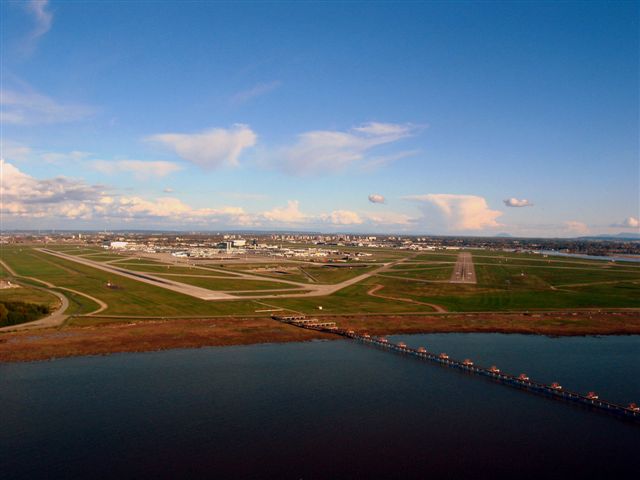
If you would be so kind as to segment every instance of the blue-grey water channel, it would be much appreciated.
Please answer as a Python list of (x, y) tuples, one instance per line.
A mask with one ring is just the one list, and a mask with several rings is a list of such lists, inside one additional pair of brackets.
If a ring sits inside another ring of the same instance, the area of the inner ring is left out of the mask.
[[(420, 360), (345, 340), (303, 343), (258, 345), (74, 358), (51, 361), (0, 365), (0, 478), (82, 478), (441, 478), (634, 478), (640, 468), (640, 425), (498, 384)], [(640, 336), (558, 338), (493, 334), (446, 334), (391, 337), (460, 359), (468, 357), (483, 365), (497, 364), (504, 372), (525, 373), (544, 382), (558, 381), (567, 388), (582, 392), (595, 390), (604, 398), (621, 403), (640, 402)]]

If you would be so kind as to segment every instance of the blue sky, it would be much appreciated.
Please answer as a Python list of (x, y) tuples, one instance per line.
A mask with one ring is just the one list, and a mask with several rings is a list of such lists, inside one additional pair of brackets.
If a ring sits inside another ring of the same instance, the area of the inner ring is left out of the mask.
[(2, 5), (2, 217), (4, 228), (97, 228), (266, 229), (490, 235), (504, 232), (525, 236), (569, 236), (639, 230), (638, 4), (634, 2), (576, 2), (276, 3), (3, 1)]

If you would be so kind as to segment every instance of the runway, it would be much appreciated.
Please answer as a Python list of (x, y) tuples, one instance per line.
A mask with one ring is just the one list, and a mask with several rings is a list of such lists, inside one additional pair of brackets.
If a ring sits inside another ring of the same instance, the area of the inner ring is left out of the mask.
[(471, 253), (463, 252), (459, 254), (450, 279), (450, 283), (476, 284), (477, 282), (474, 266)]

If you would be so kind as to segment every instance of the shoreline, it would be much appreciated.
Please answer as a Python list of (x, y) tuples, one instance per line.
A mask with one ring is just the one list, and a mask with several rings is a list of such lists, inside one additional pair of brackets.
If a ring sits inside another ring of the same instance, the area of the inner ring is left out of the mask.
[[(272, 343), (302, 342), (321, 339), (330, 340), (342, 338), (331, 334), (308, 330), (275, 321), (268, 317), (240, 317), (125, 321), (86, 326), (65, 326), (35, 331), (17, 331), (0, 334), (0, 362), (12, 363), (50, 360), (69, 357), (157, 351), (176, 349)], [(589, 311), (577, 313), (503, 313), (431, 315), (385, 315), (373, 316), (347, 315), (333, 317), (339, 326), (376, 335), (451, 333), (492, 333), (558, 336), (619, 335), (640, 335), (640, 312), (611, 312)]]

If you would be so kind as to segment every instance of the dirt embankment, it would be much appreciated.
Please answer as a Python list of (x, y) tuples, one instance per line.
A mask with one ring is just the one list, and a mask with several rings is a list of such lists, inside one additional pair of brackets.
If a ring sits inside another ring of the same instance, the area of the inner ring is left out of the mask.
[(635, 311), (623, 312), (610, 312), (585, 311), (564, 313), (552, 312), (528, 313), (478, 313), (439, 315), (396, 315), (374, 316), (347, 316), (333, 318), (339, 325), (376, 335), (410, 333), (508, 333), (535, 334), (555, 336), (567, 336), (629, 334), (640, 334), (640, 312)]
[[(180, 319), (161, 321), (141, 320), (81, 327), (74, 326), (42, 330), (5, 333), (0, 335), (0, 361), (9, 362), (30, 361), (84, 355), (100, 355), (122, 352), (137, 352), (181, 348), (300, 341), (319, 339), (338, 339), (336, 335), (311, 331), (280, 323), (268, 318), (237, 318), (193, 319)], [(537, 334), (560, 336), (569, 335), (640, 334), (640, 312), (581, 312), (577, 313), (501, 313), (434, 315), (419, 315), (341, 316), (332, 318), (339, 326), (377, 335), (409, 333), (491, 332)]]

